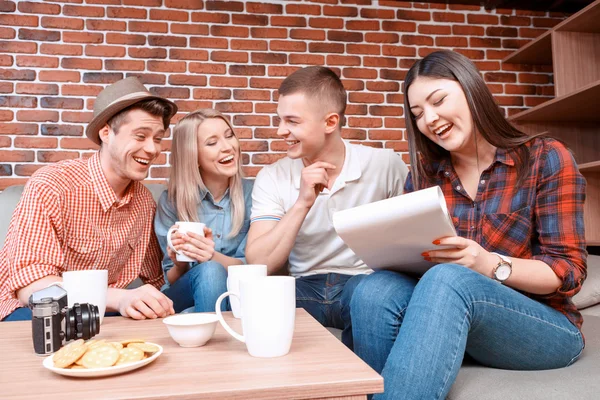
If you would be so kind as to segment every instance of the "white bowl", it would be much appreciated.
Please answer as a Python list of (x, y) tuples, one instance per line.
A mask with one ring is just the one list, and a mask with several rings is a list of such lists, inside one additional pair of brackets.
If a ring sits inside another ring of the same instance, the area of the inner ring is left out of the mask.
[(165, 318), (162, 322), (166, 325), (171, 336), (181, 347), (197, 347), (202, 346), (207, 343), (214, 334), (218, 320), (217, 314), (212, 313), (189, 313), (185, 314), (178, 314)]

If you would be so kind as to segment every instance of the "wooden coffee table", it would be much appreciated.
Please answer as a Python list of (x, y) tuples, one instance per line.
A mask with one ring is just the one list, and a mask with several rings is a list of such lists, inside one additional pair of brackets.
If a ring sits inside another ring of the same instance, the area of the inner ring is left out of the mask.
[[(32, 343), (30, 322), (0, 322), (0, 397), (14, 399), (111, 399), (343, 399), (347, 400), (364, 399), (368, 393), (383, 392), (383, 379), (302, 309), (297, 309), (296, 326), (291, 352), (284, 357), (267, 359), (254, 358), (248, 354), (244, 344), (232, 338), (218, 325), (215, 335), (204, 347), (182, 349), (170, 337), (161, 320), (136, 321), (120, 317), (106, 317), (97, 337), (115, 341), (130, 338), (139, 338), (162, 345), (165, 352), (149, 365), (121, 375), (99, 378), (70, 378), (55, 374), (42, 366), (43, 358), (35, 355)], [(241, 322), (228, 313), (223, 314), (234, 329), (241, 333)]]

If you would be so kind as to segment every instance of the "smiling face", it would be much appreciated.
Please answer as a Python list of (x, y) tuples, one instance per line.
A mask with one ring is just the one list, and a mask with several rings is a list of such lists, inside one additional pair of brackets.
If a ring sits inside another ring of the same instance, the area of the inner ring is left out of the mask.
[(100, 154), (102, 168), (108, 181), (114, 189), (125, 187), (132, 181), (140, 181), (146, 178), (151, 164), (161, 153), (161, 142), (165, 134), (162, 118), (139, 109), (131, 109), (128, 113), (124, 123), (119, 127), (118, 132), (114, 132), (107, 124), (100, 130), (99, 134), (102, 141), (102, 148)]
[(285, 140), (288, 145), (287, 156), (293, 159), (304, 158), (312, 161), (318, 159), (320, 152), (324, 149), (328, 130), (326, 115), (320, 110), (321, 106), (318, 102), (309, 100), (304, 93), (299, 92), (288, 95), (279, 97), (277, 111), (280, 121), (277, 134)]
[(198, 144), (198, 163), (201, 175), (205, 183), (212, 180), (228, 180), (238, 172), (238, 165), (240, 161), (240, 146), (237, 138), (227, 123), (222, 118), (208, 118), (199, 125), (197, 136)]
[(474, 145), (474, 126), (472, 117), (463, 89), (457, 81), (446, 79), (417, 77), (408, 89), (408, 98), (411, 112), (414, 118), (419, 131), (432, 141), (449, 152), (459, 152), (467, 150)]

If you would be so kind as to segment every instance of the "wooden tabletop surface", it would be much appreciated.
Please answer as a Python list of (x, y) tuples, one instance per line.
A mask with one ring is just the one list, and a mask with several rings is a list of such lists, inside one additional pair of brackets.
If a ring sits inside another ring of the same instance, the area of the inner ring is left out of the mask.
[[(196, 348), (182, 348), (172, 340), (162, 320), (136, 321), (120, 317), (105, 317), (100, 333), (96, 338), (118, 341), (133, 338), (138, 338), (162, 345), (165, 351), (153, 362), (139, 369), (120, 375), (98, 378), (78, 378), (66, 377), (53, 373), (42, 366), (43, 358), (36, 355), (33, 350), (30, 322), (0, 322), (0, 397), (14, 399), (113, 399), (335, 399), (365, 399), (365, 394), (383, 392), (383, 379), (302, 309), (297, 309), (295, 332), (290, 353), (284, 357), (265, 359), (249, 356), (244, 344), (234, 339), (218, 324), (214, 337), (204, 346)], [(241, 332), (241, 322), (228, 313), (224, 313), (226, 320), (236, 331)]]

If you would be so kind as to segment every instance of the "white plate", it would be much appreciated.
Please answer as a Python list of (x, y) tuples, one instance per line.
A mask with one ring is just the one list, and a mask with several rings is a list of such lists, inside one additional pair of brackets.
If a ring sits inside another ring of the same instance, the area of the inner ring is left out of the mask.
[(43, 366), (53, 372), (61, 375), (73, 377), (82, 377), (86, 378), (95, 377), (100, 377), (114, 375), (123, 373), (137, 369), (152, 362), (163, 353), (163, 347), (157, 344), (149, 343), (158, 347), (159, 351), (156, 352), (151, 356), (145, 359), (135, 362), (121, 365), (102, 368), (86, 369), (70, 369), (54, 367), (53, 360), (52, 361), (53, 356), (46, 357), (43, 362)]

